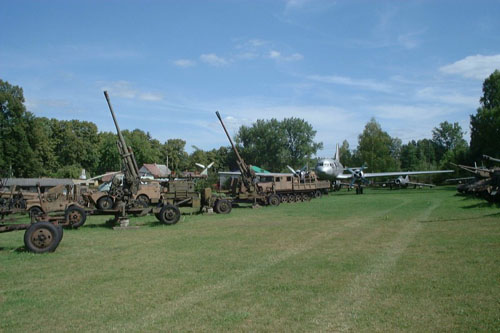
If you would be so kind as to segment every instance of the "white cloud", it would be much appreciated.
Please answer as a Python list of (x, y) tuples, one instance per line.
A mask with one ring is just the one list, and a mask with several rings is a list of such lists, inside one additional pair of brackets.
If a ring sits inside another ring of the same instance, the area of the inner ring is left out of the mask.
[(107, 82), (108, 83), (98, 82), (101, 87), (101, 89), (109, 92), (111, 96), (113, 96), (130, 99), (138, 99), (146, 101), (160, 101), (163, 99), (163, 95), (158, 93), (143, 91), (135, 88), (131, 82), (123, 80), (119, 80), (121, 81)]
[(173, 62), (175, 66), (176, 66), (185, 68), (195, 66), (196, 64), (196, 62), (188, 59), (179, 59), (174, 61)]
[(127, 98), (131, 99), (136, 97), (138, 92), (136, 91), (138, 90), (133, 89), (131, 83), (127, 81), (123, 80), (119, 80), (119, 81), (110, 82), (103, 85), (102, 85), (101, 89), (104, 90), (108, 91), (109, 93), (118, 97)]
[(316, 75), (311, 75), (306, 77), (310, 80), (325, 83), (343, 85), (360, 87), (365, 89), (383, 92), (390, 92), (391, 90), (390, 86), (384, 83), (379, 82), (367, 79), (354, 79), (352, 78), (333, 75), (332, 76)]
[(421, 31), (405, 33), (406, 34), (400, 34), (397, 39), (398, 39), (399, 44), (400, 44), (407, 49), (413, 49), (419, 46), (420, 45), (420, 41), (417, 37), (425, 32), (425, 30), (421, 30)]
[(158, 93), (147, 92), (140, 94), (139, 98), (142, 100), (149, 101), (159, 101), (163, 99), (163, 95), (162, 95)]
[(496, 54), (498, 55), (486, 56), (480, 55), (468, 56), (465, 58), (448, 65), (441, 67), (440, 71), (446, 74), (454, 74), (463, 76), (463, 77), (481, 80), (483, 80), (489, 76), (496, 69), (500, 69), (500, 54)]
[(295, 53), (291, 55), (287, 56), (283, 56), (280, 51), (272, 50), (269, 53), (269, 58), (270, 58), (277, 61), (298, 61), (303, 59), (303, 55), (302, 55), (299, 53)]
[(209, 65), (218, 67), (227, 65), (228, 63), (229, 62), (225, 59), (216, 55), (217, 54), (210, 53), (212, 54), (203, 54), (200, 56), (200, 60), (205, 63), (209, 64)]
[(474, 108), (479, 106), (479, 104), (477, 96), (472, 96), (464, 95), (455, 91), (448, 91), (433, 87), (426, 87), (421, 89), (416, 92), (416, 97), (421, 100), (429, 102), (438, 102), (446, 104), (461, 105), (465, 107), (474, 109)]

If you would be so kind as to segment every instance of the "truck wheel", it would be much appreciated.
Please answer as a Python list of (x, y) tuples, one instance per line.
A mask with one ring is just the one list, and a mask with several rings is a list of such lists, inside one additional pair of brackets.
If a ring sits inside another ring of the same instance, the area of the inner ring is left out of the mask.
[(302, 196), (302, 200), (305, 201), (309, 201), (311, 200), (311, 196), (307, 193), (303, 193)]
[(272, 206), (279, 206), (281, 200), (280, 199), (277, 194), (271, 194), (268, 198), (268, 204)]
[(281, 202), (284, 203), (288, 203), (288, 199), (289, 199), (287, 194), (283, 194), (281, 197)]
[(112, 209), (113, 205), (113, 200), (111, 197), (107, 196), (102, 196), (97, 202), (97, 208), (103, 210), (105, 210)]
[(295, 202), (300, 202), (302, 201), (302, 197), (301, 194), (297, 194), (299, 193), (295, 194)]
[(159, 214), (159, 220), (163, 223), (169, 225), (174, 224), (178, 222), (180, 218), (180, 212), (179, 208), (173, 205), (169, 204), (165, 205), (164, 205)]
[(216, 201), (214, 209), (217, 213), (222, 214), (228, 214), (230, 213), (232, 209), (232, 205), (231, 202), (225, 199), (220, 199)]
[(52, 252), (56, 249), (60, 242), (62, 238), (62, 233), (60, 233), (57, 227), (52, 224), (48, 222), (39, 222), (31, 225), (26, 231), (24, 237), (24, 242), (27, 249), (32, 252), (37, 253), (41, 253)]
[(35, 218), (41, 215), (43, 215), (43, 212), (41, 208), (37, 206), (34, 206), (29, 209), (29, 213), (30, 217), (35, 217)]
[(314, 192), (314, 197), (317, 198), (321, 198), (322, 194), (321, 191), (317, 190)]
[(293, 194), (289, 194), (288, 197), (288, 202), (293, 203), (295, 202), (295, 195)]
[(81, 208), (77, 206), (70, 206), (67, 210), (66, 208), (65, 217), (66, 221), (69, 222), (70, 226), (76, 229), (80, 227), (85, 223), (86, 219), (86, 212)]
[(150, 200), (146, 195), (142, 194), (135, 199), (145, 208), (147, 208), (149, 206), (150, 202)]

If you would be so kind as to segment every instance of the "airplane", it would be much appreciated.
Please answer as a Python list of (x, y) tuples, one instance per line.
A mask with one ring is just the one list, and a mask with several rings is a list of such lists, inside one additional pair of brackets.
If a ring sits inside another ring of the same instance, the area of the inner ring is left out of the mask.
[[(366, 178), (380, 177), (403, 176), (426, 174), (451, 173), (455, 170), (417, 171), (408, 171), (367, 173), (363, 171), (367, 167), (353, 168), (343, 167), (340, 161), (339, 145), (337, 143), (336, 148), (336, 152), (333, 159), (329, 158), (319, 159), (315, 169), (317, 175), (321, 179), (331, 180), (335, 189), (340, 189), (343, 180), (351, 180), (349, 186), (351, 187), (356, 184), (356, 194), (363, 194), (363, 184), (368, 184), (369, 182)], [(349, 171), (351, 174), (345, 174), (344, 171)]]
[(377, 182), (373, 184), (379, 185), (383, 187), (389, 187), (390, 189), (397, 188), (407, 188), (411, 185), (415, 188), (419, 187), (420, 188), (424, 187), (425, 186), (431, 188), (435, 186), (436, 185), (423, 183), (413, 182), (411, 181), (408, 175), (404, 176), (400, 176), (395, 179), (383, 182)]

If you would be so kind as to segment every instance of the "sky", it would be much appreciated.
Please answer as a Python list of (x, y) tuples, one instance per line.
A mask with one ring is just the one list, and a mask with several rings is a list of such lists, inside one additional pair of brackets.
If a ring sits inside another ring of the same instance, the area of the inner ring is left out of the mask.
[(95, 122), (100, 131), (115, 131), (102, 90), (107, 90), (122, 130), (139, 128), (162, 142), (174, 137), (186, 140), (186, 151), (192, 151), (194, 146), (207, 150), (229, 144), (215, 115), (219, 110), (233, 136), (241, 125), (250, 125), (258, 119), (303, 118), (317, 131), (316, 139), (325, 145), (317, 156), (333, 156), (335, 144), (347, 139), (352, 149), (357, 146), (358, 136), (372, 116), (391, 136), (400, 138), (404, 142), (432, 137), (432, 129), (444, 121), (460, 123), (469, 138), (469, 119), (479, 106), (483, 81), (496, 69), (500, 69), (500, 1), (381, 1), (258, 0), (208, 1), (142, 1), (0, 0), (0, 79), (23, 88), (27, 109), (37, 116), (64, 120), (75, 119)]

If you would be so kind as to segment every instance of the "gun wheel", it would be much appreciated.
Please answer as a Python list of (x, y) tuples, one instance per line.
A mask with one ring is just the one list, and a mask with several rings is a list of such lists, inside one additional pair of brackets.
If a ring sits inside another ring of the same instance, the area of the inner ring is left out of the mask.
[(62, 238), (62, 233), (60, 233), (58, 229), (59, 228), (48, 222), (39, 222), (31, 225), (26, 231), (24, 237), (24, 242), (27, 249), (32, 252), (37, 253), (41, 253), (52, 252), (56, 249), (60, 242)]
[(215, 204), (214, 210), (218, 213), (221, 214), (228, 214), (230, 213), (232, 209), (232, 205), (231, 202), (225, 199), (219, 199)]
[(275, 194), (273, 194), (268, 197), (268, 201), (269, 205), (274, 206), (279, 206), (280, 202), (280, 198)]
[(165, 224), (169, 225), (174, 224), (178, 222), (180, 218), (180, 212), (179, 208), (170, 204), (168, 204), (164, 206), (163, 207), (158, 215), (160, 221)]
[(105, 210), (112, 209), (113, 205), (113, 200), (111, 197), (107, 196), (102, 196), (97, 202), (97, 207), (100, 209)]
[(86, 219), (86, 215), (85, 210), (77, 206), (71, 206), (66, 210), (65, 217), (67, 222), (74, 228), (78, 228), (82, 226), (85, 223)]

